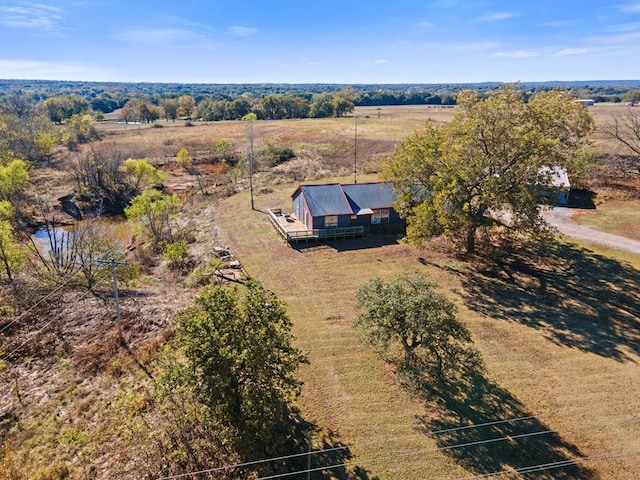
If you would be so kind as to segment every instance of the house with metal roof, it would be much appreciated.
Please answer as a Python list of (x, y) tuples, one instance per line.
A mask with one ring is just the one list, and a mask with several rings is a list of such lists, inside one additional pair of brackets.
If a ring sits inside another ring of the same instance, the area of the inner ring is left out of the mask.
[(566, 206), (569, 201), (569, 195), (571, 187), (566, 167), (556, 166), (551, 167), (545, 166), (539, 169), (538, 171), (545, 179), (550, 190), (553, 190), (557, 195), (557, 201), (554, 201), (549, 195), (549, 191), (543, 188), (540, 193), (542, 198), (548, 203), (556, 204), (560, 206)]
[(292, 193), (293, 213), (297, 219), (305, 225), (308, 230), (318, 229), (322, 230), (340, 228), (363, 227), (367, 230), (385, 229), (376, 225), (404, 226), (405, 222), (393, 208), (393, 204), (397, 198), (391, 183), (361, 183), (353, 184), (301, 185)]

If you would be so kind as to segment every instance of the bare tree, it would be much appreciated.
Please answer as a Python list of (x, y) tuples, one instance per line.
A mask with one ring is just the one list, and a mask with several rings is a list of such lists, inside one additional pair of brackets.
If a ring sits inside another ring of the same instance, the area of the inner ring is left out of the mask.
[(625, 162), (629, 168), (640, 174), (640, 112), (629, 107), (623, 116), (612, 115), (612, 121), (604, 127), (603, 132), (610, 138), (616, 140), (631, 157), (629, 162)]
[(99, 269), (104, 267), (96, 262), (100, 258), (121, 256), (123, 248), (118, 246), (107, 230), (99, 215), (91, 220), (85, 220), (65, 229), (56, 221), (55, 213), (51, 207), (41, 201), (39, 206), (44, 223), (44, 228), (47, 238), (44, 248), (38, 248), (32, 240), (31, 247), (41, 265), (56, 281), (64, 282), (71, 277), (80, 274), (84, 279), (83, 284), (90, 289), (96, 282)]

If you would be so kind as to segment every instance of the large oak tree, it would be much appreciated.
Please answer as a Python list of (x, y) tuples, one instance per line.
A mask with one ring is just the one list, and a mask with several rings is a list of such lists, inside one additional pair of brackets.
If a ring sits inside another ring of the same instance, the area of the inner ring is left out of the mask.
[[(451, 122), (442, 126), (429, 122), (398, 145), (388, 161), (386, 176), (393, 181), (399, 193), (398, 207), (408, 220), (408, 236), (415, 240), (446, 233), (465, 247), (467, 254), (475, 250), (478, 229), (497, 225), (496, 212), (510, 212), (509, 228), (519, 231), (532, 233), (541, 231), (545, 224), (540, 214), (540, 201), (554, 202), (554, 187), (551, 182), (554, 169), (545, 167), (564, 167), (571, 171), (572, 162), (593, 127), (593, 121), (587, 109), (566, 92), (550, 91), (537, 94), (527, 100), (515, 85), (507, 85), (485, 98), (470, 90), (461, 92), (458, 97), (458, 110)], [(546, 191), (547, 195), (541, 199), (540, 191)]]

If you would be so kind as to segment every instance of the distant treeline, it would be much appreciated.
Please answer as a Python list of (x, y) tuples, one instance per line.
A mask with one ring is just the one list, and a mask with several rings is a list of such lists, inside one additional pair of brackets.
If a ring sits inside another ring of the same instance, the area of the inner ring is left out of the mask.
[[(457, 95), (461, 90), (471, 88), (483, 94), (499, 88), (502, 84), (495, 82), (460, 84), (203, 84), (91, 82), (34, 80), (0, 80), (0, 108), (9, 113), (38, 104), (45, 109), (51, 121), (61, 123), (75, 114), (90, 110), (98, 117), (121, 109), (120, 120), (152, 122), (161, 118), (168, 120), (185, 119), (199, 119), (209, 121), (237, 119), (254, 112), (259, 119), (272, 119), (343, 116), (352, 112), (356, 106), (416, 105), (455, 105)], [(577, 98), (589, 98), (599, 102), (640, 102), (640, 81), (624, 81), (557, 82), (519, 83), (520, 88), (527, 94), (557, 88), (572, 91)]]

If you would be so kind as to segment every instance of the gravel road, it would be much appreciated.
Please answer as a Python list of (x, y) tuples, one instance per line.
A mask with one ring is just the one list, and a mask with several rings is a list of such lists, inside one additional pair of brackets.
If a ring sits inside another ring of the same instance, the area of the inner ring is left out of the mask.
[(561, 234), (581, 240), (605, 246), (627, 251), (640, 255), (640, 241), (635, 240), (603, 232), (594, 228), (577, 224), (572, 221), (573, 209), (561, 207), (557, 207), (543, 213), (544, 218), (552, 225), (556, 227)]

